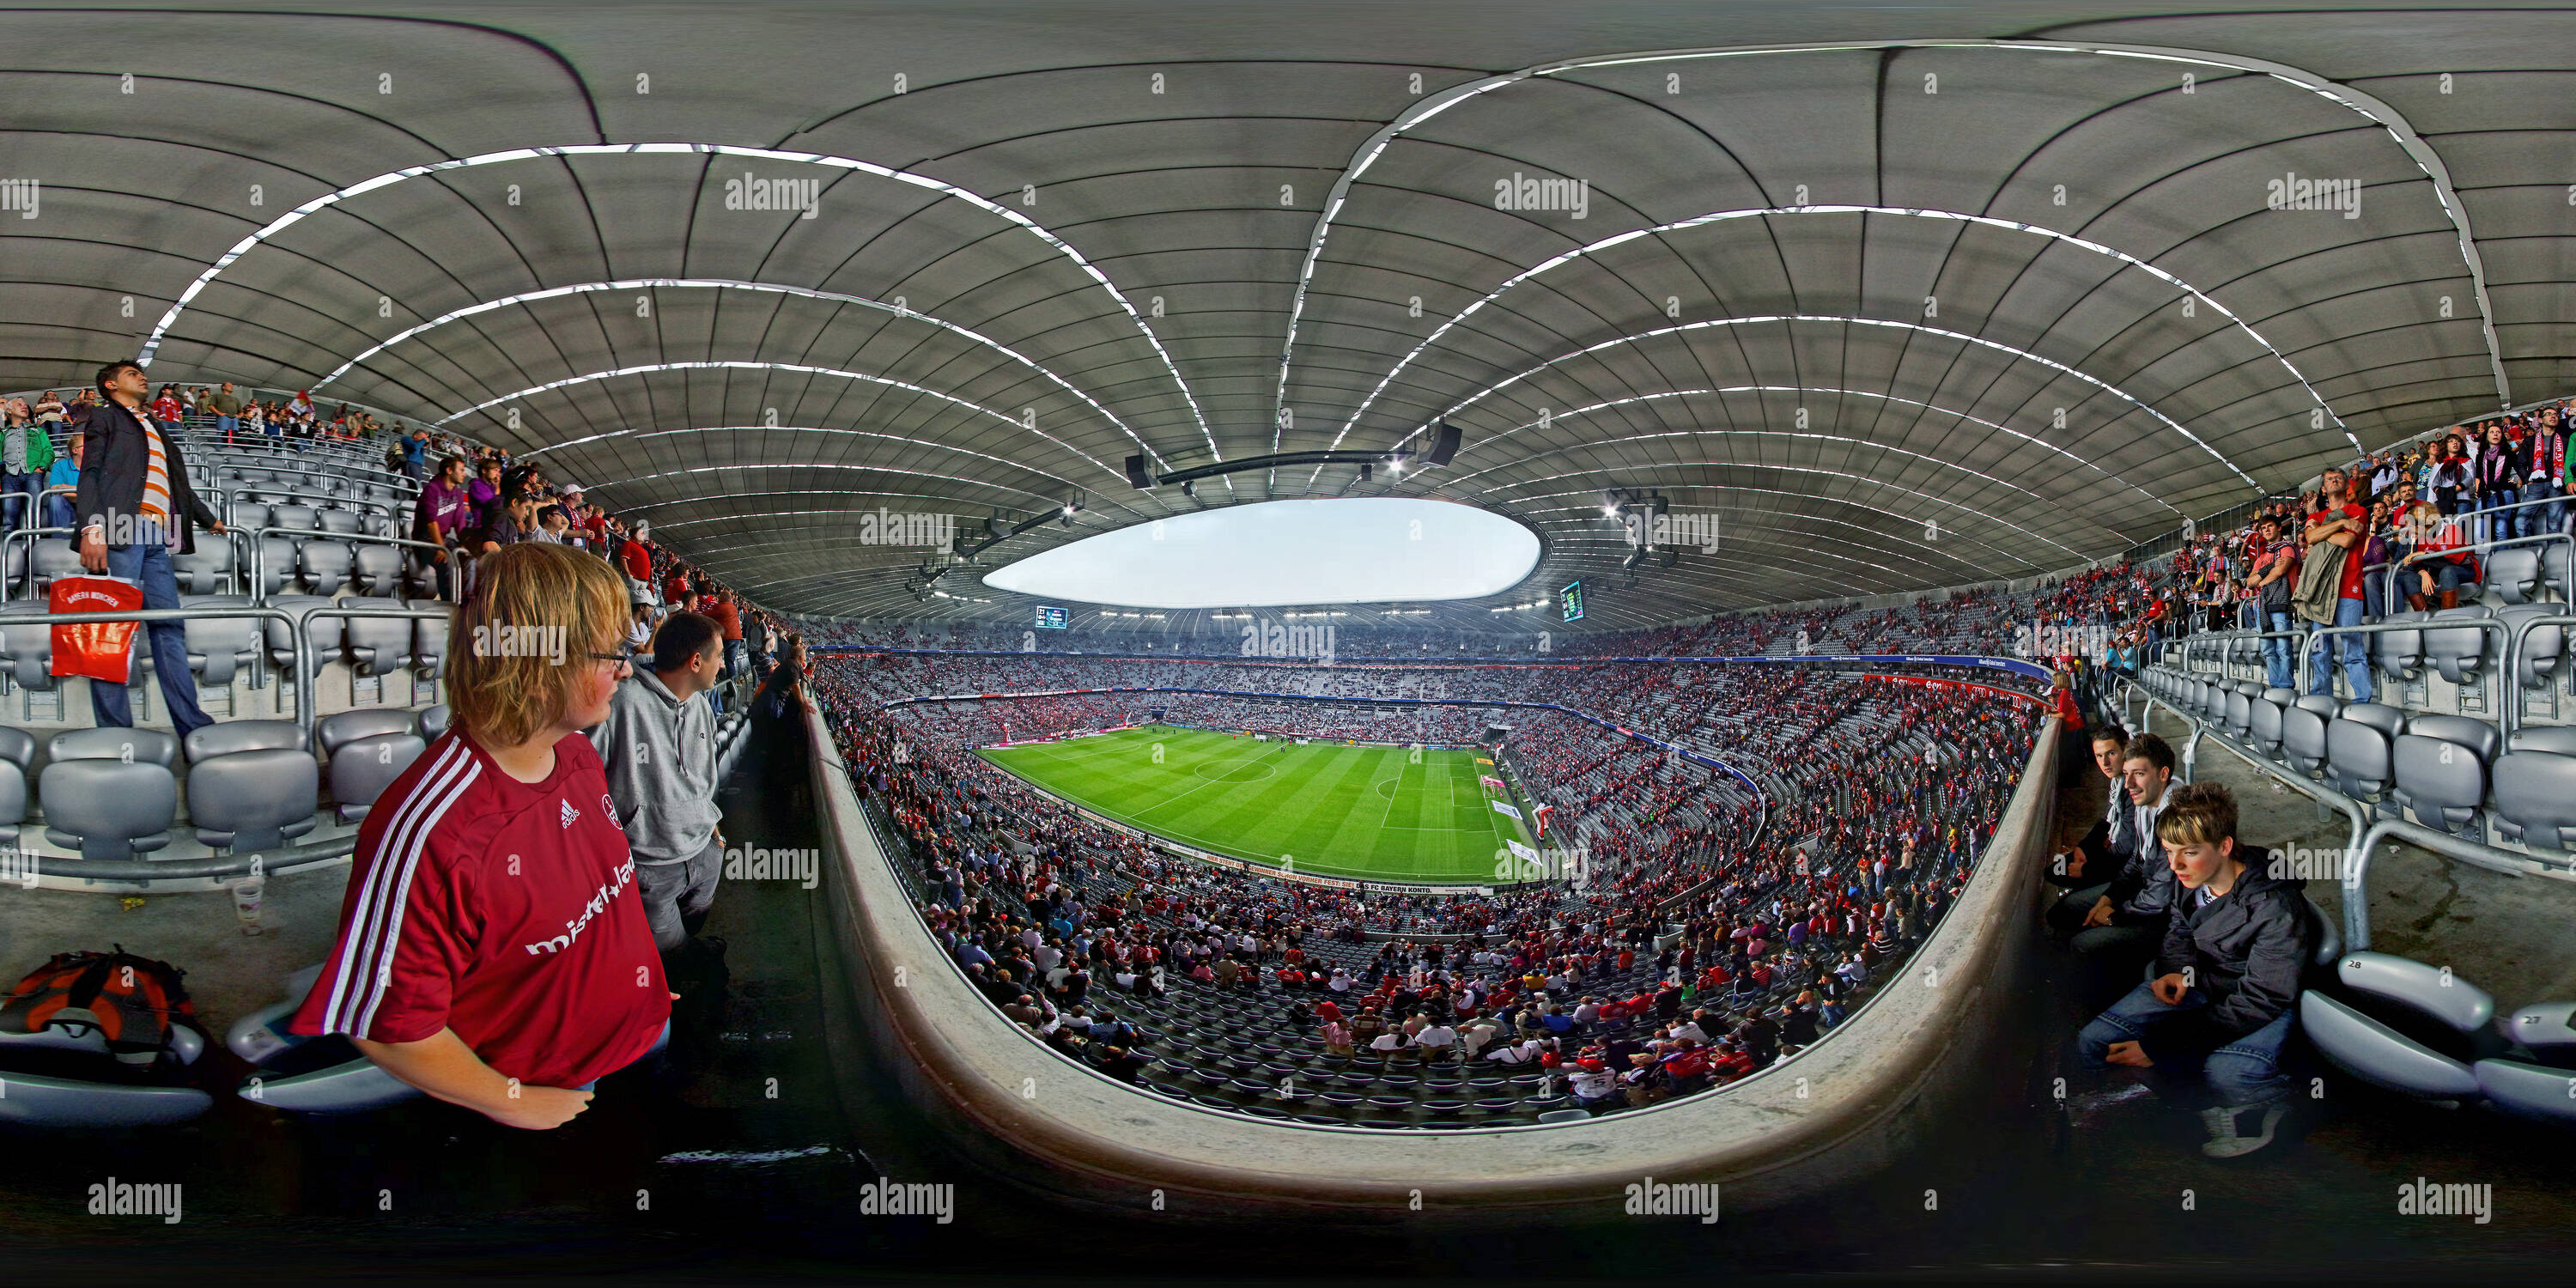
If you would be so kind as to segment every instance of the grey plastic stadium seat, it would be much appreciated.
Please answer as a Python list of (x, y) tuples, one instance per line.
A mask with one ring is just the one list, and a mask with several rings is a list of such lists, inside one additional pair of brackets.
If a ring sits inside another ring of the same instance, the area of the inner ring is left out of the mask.
[[(2549, 625), (2532, 627), (2522, 638), (2515, 664), (2515, 679), (2522, 688), (2534, 690), (2545, 688), (2561, 674), (2567, 644), (2566, 627)], [(2501, 610), (2496, 616), (2508, 625), (2509, 636), (2517, 623), (2534, 617), (2558, 615), (2569, 612), (2567, 604), (2525, 604)]]
[(190, 733), (184, 744), (187, 760), (192, 767), (214, 757), (250, 751), (306, 749), (306, 736), (294, 720), (231, 720), (208, 725)]
[(448, 731), (452, 718), (452, 709), (442, 702), (425, 709), (420, 714), (420, 726), (423, 737), (433, 742)]
[(2336, 972), (2347, 1001), (2313, 989), (2302, 995), (2301, 1021), (2316, 1048), (2335, 1064), (2365, 1081), (2402, 1093), (2436, 1099), (2465, 1099), (2481, 1094), (2471, 1062), (2509, 1054), (2504, 1036), (2496, 1030), (2493, 997), (2446, 971), (2395, 955), (2365, 951), (2346, 955)]
[[(210, 846), (238, 851), (272, 849), (315, 828), (320, 774), (313, 756), (300, 749), (273, 748), (236, 751), (191, 760), (187, 791), (196, 838)], [(199, 735), (227, 727), (220, 723), (199, 731)]]
[(2507, 1022), (2506, 1031), (2510, 1040), (2533, 1052), (2539, 1063), (2562, 1069), (2576, 1068), (2576, 1002), (2545, 1002), (2522, 1008)]
[(326, 531), (343, 534), (355, 534), (361, 531), (359, 516), (355, 512), (343, 509), (334, 508), (318, 511), (317, 516), (320, 527)]
[[(257, 665), (260, 645), (260, 619), (245, 617), (191, 617), (183, 623), (191, 669), (207, 686), (229, 687), (241, 667)], [(191, 595), (182, 597), (182, 607), (193, 609), (248, 607), (248, 595)]]
[(2499, 740), (2495, 727), (2457, 716), (2428, 714), (2412, 717), (2406, 733), (2393, 740), (2392, 757), (2396, 801), (2426, 826), (2459, 834), (2469, 827), (2486, 798), (2489, 766)]
[[(310, 664), (316, 672), (333, 661), (343, 623), (342, 619), (317, 617), (306, 621), (307, 639), (312, 642)], [(260, 622), (271, 666), (283, 673), (293, 670), (294, 632), (286, 623), (271, 619)], [(297, 595), (271, 598), (267, 606), (293, 611), (309, 608), (330, 606), (332, 601), (326, 597)]]
[[(2423, 632), (2419, 630), (2400, 630), (2375, 633), (2369, 637), (2373, 664), (2384, 675), (2396, 681), (2411, 681), (2419, 673), (2423, 659)], [(2428, 614), (2410, 610), (2383, 615), (2382, 624), (2423, 621)]]
[(2563, 755), (2576, 756), (2576, 726), (2558, 725), (2527, 725), (2513, 731), (2508, 746), (2509, 751), (2534, 750), (2552, 752)]
[(31, 571), (34, 584), (40, 589), (49, 587), (56, 578), (84, 573), (72, 542), (68, 538), (50, 537), (35, 540), (31, 555)]
[(414, 732), (417, 721), (414, 713), (403, 708), (358, 708), (338, 713), (320, 720), (315, 727), (315, 740), (324, 755), (336, 755), (340, 746), (362, 739), (392, 734)]
[[(2478, 679), (2493, 660), (2495, 647), (2493, 634), (2483, 629), (2441, 629), (2437, 626), (2425, 631), (2425, 660), (2437, 668), (2445, 679), (2456, 685), (2471, 683)], [(2435, 611), (2432, 620), (2436, 623), (2486, 619), (2490, 614), (2481, 606)]]
[(45, 838), (55, 845), (77, 849), (84, 859), (124, 860), (165, 847), (170, 841), (169, 829), (176, 818), (177, 782), (166, 764), (139, 759), (131, 763), (116, 759), (65, 759), (57, 758), (40, 775), (40, 794), (46, 817)]
[[(442, 674), (449, 641), (449, 620), (445, 617), (412, 619), (409, 624), (412, 631), (411, 652), (412, 664), (422, 677), (434, 680)], [(412, 608), (446, 608), (443, 602), (433, 599), (407, 601)]]
[(359, 738), (343, 744), (332, 756), (329, 767), (329, 784), (336, 820), (346, 824), (363, 818), (377, 798), (426, 750), (423, 738), (406, 732)]
[(231, 541), (208, 536), (193, 553), (172, 555), (171, 561), (180, 592), (184, 595), (206, 595), (218, 592), (232, 567), (233, 547)]
[(2332, 779), (2344, 794), (2363, 801), (2377, 801), (2393, 784), (2392, 746), (2403, 719), (2402, 711), (2374, 703), (2353, 703), (2325, 727), (2326, 764)]
[(289, 976), (286, 999), (245, 1016), (227, 1032), (226, 1045), (256, 1068), (236, 1088), (241, 1097), (272, 1108), (308, 1113), (349, 1113), (373, 1110), (420, 1097), (423, 1093), (393, 1077), (358, 1052), (343, 1036), (312, 1037), (290, 1032), (286, 1025), (317, 981), (321, 968), (317, 964)]
[(2571, 1081), (2567, 1070), (2504, 1059), (2481, 1059), (2474, 1064), (2473, 1073), (2479, 1090), (2493, 1107), (2511, 1114), (2564, 1125), (2576, 1122), (2576, 1098), (2569, 1095)]
[(2493, 817), (2497, 832), (2503, 839), (2553, 850), (2576, 850), (2576, 756), (2540, 750), (2515, 750), (2498, 759), (2493, 766)]
[(233, 516), (228, 522), (228, 527), (247, 532), (253, 532), (260, 527), (269, 526), (269, 507), (264, 504), (247, 500), (237, 500), (233, 506)]
[(382, 544), (366, 543), (355, 546), (354, 577), (361, 591), (366, 596), (380, 598), (397, 596), (402, 588), (404, 558), (402, 548)]
[(76, 760), (116, 760), (170, 767), (179, 751), (178, 741), (172, 734), (157, 730), (105, 727), (64, 731), (54, 735), (46, 744), (49, 763)]
[(40, 622), (18, 623), (8, 619), (38, 615), (46, 611), (45, 600), (14, 602), (0, 608), (0, 658), (4, 658), (10, 676), (20, 687), (38, 692), (51, 691), (56, 687), (56, 679), (50, 672), (52, 631), (49, 625)]
[(2541, 561), (2536, 546), (2518, 546), (2490, 551), (2485, 555), (2485, 588), (2497, 592), (2509, 606), (2523, 604), (2537, 598), (2536, 585), (2541, 576)]
[(21, 729), (0, 727), (0, 827), (13, 827), (25, 821), (28, 813), (29, 795), (28, 768), (34, 758), (35, 744), (33, 737)]
[(298, 554), (294, 539), (269, 535), (260, 539), (259, 572), (259, 593), (273, 598), (298, 571)]
[(2251, 697), (2241, 687), (2232, 687), (2224, 694), (2224, 718), (2228, 730), (2238, 738), (2243, 738), (2250, 732), (2252, 714)]
[[(9, 1094), (0, 1097), (0, 1123), (56, 1130), (120, 1129), (169, 1125), (189, 1121), (211, 1108), (212, 1097), (197, 1087), (96, 1081), (12, 1071), (3, 1078)], [(104, 1058), (109, 1054), (103, 1029), (70, 1016), (59, 1016), (39, 1033), (0, 1034), (0, 1058), (22, 1050), (37, 1055), (48, 1049), (82, 1051)], [(193, 1064), (205, 1051), (206, 1038), (189, 1024), (172, 1025), (171, 1047), (180, 1064)]]
[(354, 552), (349, 544), (341, 541), (314, 538), (305, 541), (299, 552), (299, 571), (306, 588), (316, 595), (334, 595), (349, 581), (354, 565)]
[(269, 526), (281, 528), (312, 530), (317, 527), (315, 512), (311, 507), (301, 504), (279, 504), (271, 507), (269, 514)]
[(2565, 543), (2552, 542), (2540, 546), (2541, 556), (2542, 576), (2546, 589), (2554, 589), (2566, 596), (2570, 590), (2570, 546)]

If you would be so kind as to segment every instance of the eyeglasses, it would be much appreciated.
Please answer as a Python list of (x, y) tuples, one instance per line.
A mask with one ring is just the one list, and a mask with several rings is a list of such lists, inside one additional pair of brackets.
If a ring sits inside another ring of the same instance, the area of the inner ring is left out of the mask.
[(618, 669), (625, 669), (633, 666), (638, 655), (638, 650), (630, 646), (616, 653), (590, 653), (586, 655), (596, 660), (615, 663)]

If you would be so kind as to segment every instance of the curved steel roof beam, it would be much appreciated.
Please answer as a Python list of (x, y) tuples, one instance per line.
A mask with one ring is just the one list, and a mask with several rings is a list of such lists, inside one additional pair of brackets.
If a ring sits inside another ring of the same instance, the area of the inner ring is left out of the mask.
[(1127, 486), (1126, 475), (1064, 441), (997, 410), (904, 381), (840, 369), (791, 363), (733, 360), (714, 360), (643, 364), (578, 375), (519, 390), (451, 414), (431, 423), (433, 429), (515, 400), (576, 385), (625, 376), (671, 371), (704, 370), (747, 370), (780, 371), (848, 379), (877, 384), (936, 399), (993, 418), (1033, 434), (1115, 476), (1121, 489)]
[(916, 310), (856, 295), (775, 284), (728, 279), (676, 278), (637, 278), (576, 284), (513, 295), (459, 309), (407, 329), (348, 360), (311, 386), (317, 391), (389, 348), (443, 325), (469, 317), (542, 300), (582, 294), (667, 289), (719, 289), (781, 294), (867, 308), (922, 322), (1002, 354), (1065, 390), (1100, 414), (1150, 454), (1151, 450), (1132, 428), (1096, 400), (1044, 366), (1013, 349), (975, 331)]
[(2033, 234), (2114, 259), (2145, 272), (2205, 303), (2273, 356), (2347, 436), (2358, 453), (2362, 445), (2318, 391), (2278, 348), (2220, 302), (2174, 275), (2108, 245), (2029, 223), (1941, 210), (1853, 205), (1815, 205), (1722, 210), (1683, 220), (1618, 234), (1565, 252), (1517, 274), (1442, 323), (1391, 368), (1352, 413), (1329, 446), (1337, 448), (1359, 419), (1399, 374), (1450, 331), (1518, 285), (1558, 267), (1639, 238), (1756, 217), (1819, 214), (1868, 214), (1948, 220)]
[(310, 215), (357, 196), (415, 178), (451, 170), (549, 157), (702, 154), (820, 165), (897, 181), (958, 200), (1028, 231), (1071, 262), (1109, 294), (1130, 319), (1170, 373), (1215, 459), (1222, 460), (1205, 417), (1171, 356), (1140, 313), (1099, 268), (1068, 243), (1024, 215), (973, 192), (927, 176), (842, 156), (708, 143), (668, 142), (621, 144), (581, 144), (512, 149), (402, 168), (314, 197), (247, 236), (207, 267), (179, 296), (147, 335), (135, 361), (148, 368), (161, 342), (188, 304), (239, 258)]
[(2483, 266), (2466, 211), (2441, 157), (2400, 113), (2379, 99), (2315, 73), (2285, 64), (2214, 51), (2054, 40), (1936, 39), (1926, 38), (1650, 51), (1559, 60), (1465, 82), (1430, 95), (1363, 142), (1326, 197), (1300, 267), (1280, 359), (1274, 421), (1284, 402), (1297, 328), (1326, 241), (1353, 185), (1399, 136), (1459, 104), (1528, 79), (1594, 68), (1660, 62), (1824, 52), (1855, 52), (1939, 48), (2072, 53), (2162, 61), (2265, 75), (2355, 112), (2385, 129), (2425, 174), (2455, 229), (2472, 285), (2502, 406), (2511, 406), (2510, 383), (2502, 363)]
[(1657, 337), (1713, 328), (1755, 324), (1815, 322), (1904, 329), (1947, 338), (1996, 350), (2073, 377), (2133, 405), (2174, 430), (2259, 492), (2262, 486), (2222, 454), (2183, 425), (2132, 395), (2073, 367), (2031, 352), (1973, 335), (1906, 322), (1841, 315), (1785, 314), (1730, 317), (1674, 325), (1618, 337), (1566, 353), (1484, 388), (1427, 420), (1394, 444), (1398, 449), (1439, 421), (1491, 395), (1573, 359), (1607, 349)]

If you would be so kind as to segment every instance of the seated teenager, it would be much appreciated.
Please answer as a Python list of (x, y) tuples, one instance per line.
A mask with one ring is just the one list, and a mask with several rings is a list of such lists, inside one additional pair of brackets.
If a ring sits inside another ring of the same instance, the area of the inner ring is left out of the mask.
[[(2178, 788), (2157, 824), (2179, 889), (2157, 957), (2156, 975), (2088, 1024), (2078, 1036), (2078, 1051), (2090, 1070), (2119, 1066), (2145, 1071), (2165, 1094), (2198, 1104), (2208, 1137), (2202, 1152), (2213, 1158), (2237, 1157), (2268, 1145), (2287, 1107), (2292, 1085), (2279, 1066), (2294, 1029), (2300, 975), (2312, 949), (2301, 883), (2271, 876), (2268, 852), (2237, 841), (2238, 805), (2225, 787), (2203, 783)], [(2260, 1111), (2255, 1134), (2240, 1135), (2241, 1113)]]
[(522, 543), (484, 557), (472, 596), (454, 610), (451, 639), (526, 638), (561, 640), (561, 648), (457, 649), (445, 677), (454, 725), (385, 790), (361, 827), (337, 938), (291, 1028), (303, 1034), (341, 1034), (398, 1080), (512, 1127), (553, 1129), (585, 1109), (593, 1082), (647, 1055), (666, 1032), (671, 1006), (627, 842), (611, 804), (602, 764), (582, 730), (601, 721), (632, 656), (622, 651), (625, 590), (604, 562), (565, 548)]

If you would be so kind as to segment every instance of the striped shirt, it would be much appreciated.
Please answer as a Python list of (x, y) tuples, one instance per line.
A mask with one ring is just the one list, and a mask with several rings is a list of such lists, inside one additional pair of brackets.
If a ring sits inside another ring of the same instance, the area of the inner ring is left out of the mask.
[(576, 1087), (627, 1065), (650, 1049), (670, 1014), (669, 994), (636, 882), (636, 870), (591, 742), (575, 735), (557, 743), (555, 769), (542, 783), (519, 783), (459, 730), (435, 741), (379, 798), (361, 827), (337, 938), (291, 1025), (296, 1033), (353, 1035), (384, 1043), (412, 1042), (450, 1029), (493, 1069), (530, 1085)]

